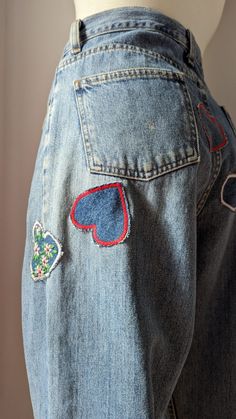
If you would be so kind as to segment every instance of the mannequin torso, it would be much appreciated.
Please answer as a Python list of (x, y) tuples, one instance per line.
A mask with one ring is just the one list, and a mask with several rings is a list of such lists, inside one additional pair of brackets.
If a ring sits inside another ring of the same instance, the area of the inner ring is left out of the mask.
[(223, 11), (224, 5), (226, 0), (214, 0), (214, 7), (212, 7), (212, 0), (200, 0), (196, 1), (184, 0), (108, 0), (85, 0), (74, 0), (76, 15), (76, 19), (82, 19), (90, 15), (112, 8), (130, 6), (135, 6), (150, 7), (163, 13), (173, 18), (192, 31), (203, 55), (204, 52), (208, 44), (213, 36), (218, 25)]

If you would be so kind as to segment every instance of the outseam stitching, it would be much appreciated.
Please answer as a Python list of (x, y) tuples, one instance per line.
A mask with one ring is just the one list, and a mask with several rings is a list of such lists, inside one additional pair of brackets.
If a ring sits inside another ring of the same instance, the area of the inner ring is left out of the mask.
[(47, 206), (48, 199), (47, 195), (46, 186), (48, 163), (48, 159), (49, 155), (48, 152), (47, 153), (50, 141), (50, 132), (52, 115), (54, 107), (55, 94), (55, 90), (57, 83), (57, 71), (55, 71), (53, 82), (50, 92), (47, 104), (47, 124), (45, 132), (44, 145), (43, 151), (42, 174), (42, 222), (44, 225), (45, 221), (45, 217)]

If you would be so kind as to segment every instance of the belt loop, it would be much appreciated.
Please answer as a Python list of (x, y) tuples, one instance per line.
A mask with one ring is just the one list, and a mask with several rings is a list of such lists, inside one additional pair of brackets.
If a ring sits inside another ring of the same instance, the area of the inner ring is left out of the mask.
[(191, 65), (192, 66), (194, 66), (194, 57), (195, 59), (194, 52), (194, 48), (193, 35), (191, 31), (192, 30), (186, 29), (186, 36), (188, 43), (187, 50), (185, 54), (185, 57), (187, 61), (187, 63)]
[(72, 49), (72, 53), (75, 54), (76, 54), (81, 51), (80, 40), (80, 35), (81, 19), (76, 19), (76, 20), (72, 22), (70, 30), (70, 41)]

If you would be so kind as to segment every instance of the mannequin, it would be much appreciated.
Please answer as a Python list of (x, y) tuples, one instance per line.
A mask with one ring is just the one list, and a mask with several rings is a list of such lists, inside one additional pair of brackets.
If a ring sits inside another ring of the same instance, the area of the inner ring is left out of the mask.
[(112, 8), (130, 6), (137, 6), (150, 7), (159, 11), (173, 18), (178, 21), (184, 26), (192, 31), (203, 55), (207, 46), (214, 34), (221, 18), (225, 3), (226, 0), (214, 0), (214, 7), (212, 7), (213, 3), (212, 0), (196, 0), (192, 1), (188, 0), (108, 0), (99, 1), (95, 0), (74, 0), (76, 15), (76, 19), (82, 19), (89, 15), (97, 13)]

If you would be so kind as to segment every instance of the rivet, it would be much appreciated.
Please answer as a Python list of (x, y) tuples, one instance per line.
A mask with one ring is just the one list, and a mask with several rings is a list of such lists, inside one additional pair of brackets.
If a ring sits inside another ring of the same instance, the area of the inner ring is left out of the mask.
[(79, 88), (81, 84), (80, 81), (81, 80), (76, 80), (75, 83), (76, 88)]

